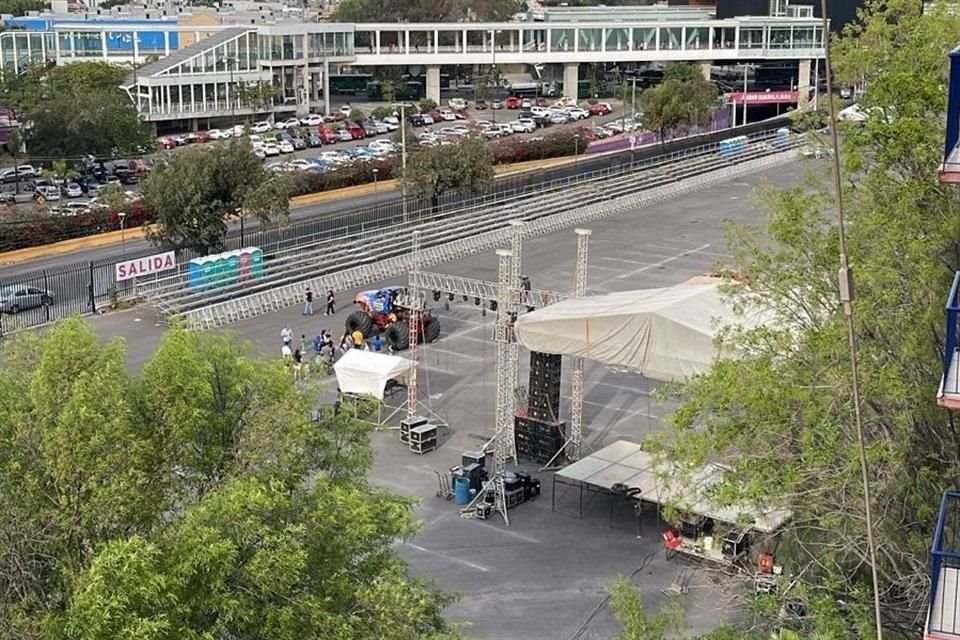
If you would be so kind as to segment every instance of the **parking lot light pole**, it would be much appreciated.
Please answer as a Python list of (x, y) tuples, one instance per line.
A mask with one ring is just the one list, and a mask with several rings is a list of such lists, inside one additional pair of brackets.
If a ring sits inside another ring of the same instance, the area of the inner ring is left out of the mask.
[(406, 130), (406, 124), (405, 111), (408, 106), (413, 106), (405, 103), (399, 103), (392, 106), (399, 107), (400, 111), (401, 151), (401, 163), (402, 167), (401, 182), (402, 219), (405, 223), (407, 219), (406, 175), (407, 157)]
[(121, 251), (122, 255), (125, 255), (125, 233), (124, 226), (126, 213), (122, 211), (118, 213), (118, 217), (120, 226), (121, 236)]
[[(497, 90), (499, 87), (498, 77), (496, 65), (496, 35), (502, 32), (499, 30), (490, 30), (491, 38), (492, 63), (491, 72), (491, 83), (493, 86), (493, 101), (497, 101)], [(492, 109), (492, 122), (496, 124), (496, 110)]]
[(378, 168), (373, 168), (372, 172), (373, 176), (374, 194), (374, 203), (375, 207), (378, 203), (377, 190), (377, 185), (379, 170)]

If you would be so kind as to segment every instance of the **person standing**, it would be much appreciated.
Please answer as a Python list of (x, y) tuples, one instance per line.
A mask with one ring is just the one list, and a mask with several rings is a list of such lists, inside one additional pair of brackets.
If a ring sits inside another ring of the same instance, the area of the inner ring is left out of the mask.
[(326, 301), (326, 310), (325, 315), (334, 315), (335, 311), (335, 299), (333, 290), (328, 290)]
[(285, 346), (290, 346), (293, 337), (293, 333), (287, 324), (282, 330), (281, 333), (281, 337), (282, 341)]
[(302, 334), (300, 340), (300, 351), (302, 355), (306, 355), (308, 351), (309, 342), (305, 334)]
[(305, 293), (305, 298), (304, 315), (313, 315), (314, 311), (313, 304), (313, 293), (309, 286), (307, 287)]

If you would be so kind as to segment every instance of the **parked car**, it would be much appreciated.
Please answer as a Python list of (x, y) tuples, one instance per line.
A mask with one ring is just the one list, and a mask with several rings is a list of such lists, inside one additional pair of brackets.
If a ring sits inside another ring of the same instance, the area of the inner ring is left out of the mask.
[(293, 146), (294, 150), (303, 150), (307, 149), (308, 145), (307, 141), (297, 135), (288, 142)]
[(286, 140), (281, 140), (277, 145), (281, 153), (292, 153), (296, 150), (292, 143)]
[(368, 121), (361, 124), (362, 127), (366, 136), (370, 137), (374, 136), (378, 134), (377, 126), (373, 123)]
[(0, 287), (0, 312), (4, 312), (14, 314), (20, 311), (53, 304), (54, 296), (52, 292), (23, 284), (14, 284)]
[(44, 185), (36, 187), (35, 196), (38, 202), (42, 199), (48, 202), (56, 202), (60, 200), (60, 191), (58, 187), (51, 185)]
[(250, 132), (256, 134), (264, 134), (272, 130), (272, 125), (267, 121), (259, 121), (250, 126)]
[(522, 133), (531, 133), (536, 129), (537, 125), (531, 118), (522, 118), (510, 123), (510, 125), (515, 132)]
[(485, 99), (477, 99), (474, 104), (474, 108), (478, 110), (484, 110), (488, 108), (488, 105)]
[(352, 138), (357, 140), (365, 138), (367, 134), (363, 126), (357, 123), (352, 122), (346, 125), (346, 129), (351, 133)]
[(36, 177), (38, 174), (37, 170), (31, 165), (26, 164), (24, 165), (19, 165), (18, 167), (4, 170), (0, 174), (0, 179), (3, 182), (16, 182), (19, 176), (19, 180), (26, 180)]
[(64, 195), (68, 198), (77, 198), (83, 196), (83, 190), (80, 184), (74, 182), (70, 182), (65, 185), (63, 189)]
[(606, 115), (612, 112), (612, 108), (609, 103), (601, 102), (594, 105), (591, 105), (588, 111), (589, 111), (590, 115), (600, 116)]
[(283, 129), (299, 127), (300, 121), (296, 118), (291, 117), (275, 124), (274, 128), (279, 130)]
[(519, 108), (524, 109), (528, 109), (532, 107), (533, 103), (528, 99), (523, 99), (520, 104)]
[(349, 142), (354, 139), (352, 134), (348, 128), (344, 128), (337, 131), (338, 141), (345, 142)]
[(280, 155), (281, 150), (278, 144), (272, 143), (264, 143), (260, 148), (263, 152), (266, 157), (272, 157)]
[(448, 106), (453, 110), (462, 110), (467, 108), (467, 104), (465, 99), (460, 98), (452, 98), (448, 100)]
[(388, 133), (391, 131), (390, 125), (383, 122), (374, 122), (374, 128), (377, 135), (380, 135)]
[(256, 157), (262, 160), (266, 159), (266, 154), (262, 146), (258, 146), (253, 148), (253, 152)]
[(309, 115), (299, 120), (299, 124), (303, 126), (317, 126), (323, 123), (323, 116), (316, 114), (309, 114)]
[(201, 143), (210, 141), (211, 139), (209, 132), (205, 131), (196, 131), (188, 134), (187, 137), (188, 143), (194, 144), (195, 143)]
[(585, 119), (591, 115), (588, 111), (578, 107), (567, 107), (563, 110), (574, 120), (578, 120)]
[(334, 144), (339, 141), (339, 136), (332, 129), (325, 125), (318, 126), (317, 134), (324, 145)]
[(71, 216), (86, 213), (90, 210), (90, 205), (86, 202), (80, 202), (75, 201), (71, 202), (67, 202), (62, 209), (63, 214)]
[(317, 148), (322, 146), (323, 142), (320, 136), (316, 133), (309, 133), (305, 138), (307, 146), (311, 148)]
[(339, 108), (339, 113), (342, 118), (349, 118), (352, 112), (352, 109), (350, 105), (344, 105)]
[(420, 114), (411, 114), (408, 119), (411, 125), (415, 127), (424, 126), (425, 122), (423, 116)]
[(550, 124), (564, 124), (568, 122), (568, 117), (565, 112), (559, 111), (553, 111), (549, 116), (549, 120)]
[(170, 136), (163, 136), (158, 139), (158, 143), (162, 148), (167, 150), (172, 149), (178, 146), (177, 142), (175, 138)]
[(510, 96), (503, 102), (507, 109), (519, 109), (522, 103), (521, 99), (515, 96)]
[(493, 100), (491, 103), (491, 108), (495, 110), (499, 110), (503, 108), (503, 105), (501, 101), (497, 100)]
[(433, 118), (432, 114), (426, 113), (422, 113), (424, 114), (420, 114), (424, 125), (427, 126), (431, 125), (435, 123), (435, 119)]
[(602, 127), (597, 126), (590, 129), (591, 133), (598, 139), (604, 139), (610, 137), (611, 133), (610, 131)]
[(221, 140), (231, 138), (233, 134), (232, 130), (212, 129), (207, 132), (210, 140)]
[(443, 121), (456, 121), (456, 116), (453, 111), (445, 110), (440, 110), (439, 113), (440, 119)]

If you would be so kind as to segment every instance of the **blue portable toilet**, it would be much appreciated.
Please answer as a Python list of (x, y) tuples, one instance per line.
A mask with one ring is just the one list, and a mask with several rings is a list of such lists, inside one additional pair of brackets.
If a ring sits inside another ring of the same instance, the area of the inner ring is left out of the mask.
[(204, 283), (204, 263), (207, 259), (204, 257), (198, 257), (190, 260), (188, 264), (188, 280), (190, 288), (195, 289), (199, 289), (203, 287)]
[(250, 252), (251, 256), (252, 278), (259, 278), (264, 276), (264, 259), (263, 252), (260, 248), (252, 247), (247, 250)]
[(785, 145), (789, 142), (790, 134), (790, 130), (787, 128), (779, 128), (776, 132), (775, 142), (777, 146), (781, 146)]
[(240, 251), (231, 251), (223, 255), (225, 256), (225, 267), (224, 276), (222, 282), (223, 285), (231, 285), (236, 283), (239, 279)]
[(470, 501), (470, 478), (465, 476), (461, 476), (457, 475), (455, 479), (455, 503), (459, 505), (467, 505)]

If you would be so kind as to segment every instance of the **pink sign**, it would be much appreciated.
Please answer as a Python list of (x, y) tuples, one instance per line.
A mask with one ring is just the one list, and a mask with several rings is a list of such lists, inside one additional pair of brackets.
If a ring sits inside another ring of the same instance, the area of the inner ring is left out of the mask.
[(765, 91), (763, 92), (748, 92), (745, 94), (742, 92), (734, 92), (730, 94), (731, 100), (736, 104), (742, 104), (746, 95), (746, 104), (767, 104), (796, 103), (798, 100), (798, 91)]

